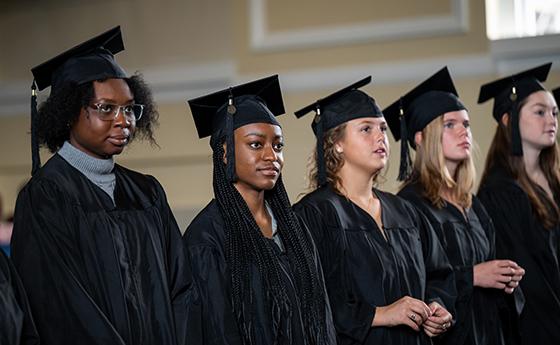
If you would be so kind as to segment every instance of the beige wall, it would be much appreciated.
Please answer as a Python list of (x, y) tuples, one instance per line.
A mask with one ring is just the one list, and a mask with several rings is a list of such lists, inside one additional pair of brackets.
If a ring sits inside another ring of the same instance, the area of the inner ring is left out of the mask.
[[(410, 0), (378, 1), (355, 0), (298, 2), (294, 1), (238, 0), (230, 1), (210, 0), (169, 1), (127, 0), (103, 2), (103, 15), (96, 4), (84, 1), (50, 0), (33, 6), (11, 5), (0, 10), (0, 47), (11, 47), (8, 54), (4, 48), (0, 57), (0, 110), (3, 102), (18, 105), (12, 113), (4, 111), (0, 119), (0, 188), (8, 213), (13, 206), (18, 187), (29, 177), (30, 156), (27, 107), (30, 78), (29, 68), (94, 34), (118, 24), (122, 24), (127, 50), (117, 57), (128, 71), (141, 70), (154, 87), (156, 98), (160, 103), (161, 124), (156, 134), (160, 149), (137, 141), (117, 160), (124, 165), (156, 176), (165, 187), (169, 201), (182, 225), (212, 197), (210, 151), (207, 140), (198, 140), (190, 114), (184, 102), (188, 98), (231, 84), (278, 72), (285, 91), (286, 114), (280, 118), (286, 138), (284, 177), (292, 200), (305, 190), (307, 159), (314, 145), (310, 124), (311, 116), (297, 121), (292, 114), (298, 108), (368, 74), (373, 74), (374, 83), (364, 88), (384, 107), (445, 64), (449, 64), (460, 94), (470, 111), (474, 135), (482, 151), (476, 165), (482, 165), (495, 125), (490, 115), (491, 104), (475, 105), (479, 85), (505, 72), (532, 66), (545, 58), (555, 60), (555, 65), (560, 64), (560, 53), (556, 47), (519, 56), (496, 56), (485, 34), (484, 6), (482, 1), (441, 0), (417, 1)], [(467, 4), (462, 13), (467, 13), (467, 28), (446, 24), (446, 28), (418, 35), (408, 32), (393, 37), (383, 33), (370, 35), (367, 30), (380, 23), (419, 26), (419, 32), (430, 18), (454, 17), (457, 4)], [(251, 38), (255, 31), (255, 19), (265, 20), (264, 37), (272, 42), (279, 36), (295, 37), (294, 42), (312, 32), (310, 44), (280, 44), (263, 48)], [(395, 178), (398, 167), (398, 147), (391, 139), (392, 153), (383, 189), (396, 191)], [(351, 27), (348, 39), (329, 40), (328, 34)], [(560, 85), (560, 73), (556, 65), (546, 85)], [(78, 25), (68, 26), (68, 18), (79, 18)], [(261, 5), (261, 12), (253, 11)], [(49, 155), (43, 152), (43, 161)]]

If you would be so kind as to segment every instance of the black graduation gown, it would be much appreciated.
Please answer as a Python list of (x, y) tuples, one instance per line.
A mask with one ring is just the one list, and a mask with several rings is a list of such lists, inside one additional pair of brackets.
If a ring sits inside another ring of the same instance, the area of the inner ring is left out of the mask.
[[(195, 218), (184, 233), (184, 239), (198, 297), (194, 303), (198, 309), (198, 320), (194, 317), (190, 317), (187, 327), (194, 336), (196, 344), (213, 345), (213, 344), (228, 345), (242, 344), (241, 336), (239, 332), (230, 297), (231, 292), (231, 281), (224, 253), (225, 237), (225, 230), (224, 221), (216, 201), (212, 200)], [(271, 238), (268, 243), (273, 247), (284, 273), (284, 285), (291, 304), (292, 317), (291, 324), (286, 326), (283, 332), (292, 334), (293, 345), (305, 344), (303, 335), (305, 331), (302, 322), (302, 317), (293, 275), (294, 268), (287, 256)], [(273, 344), (272, 331), (273, 325), (269, 315), (264, 311), (265, 295), (263, 283), (257, 270), (255, 266), (250, 280), (255, 291), (261, 291), (254, 296), (257, 309), (254, 319), (255, 343), (264, 345)], [(332, 320), (326, 324), (332, 328), (328, 331), (332, 336), (332, 341), (328, 345), (335, 345)], [(316, 269), (320, 272), (319, 261)], [(330, 309), (326, 311), (330, 318)]]
[(114, 192), (115, 206), (110, 197), (56, 153), (32, 178), (20, 193), (17, 200), (12, 245), (13, 261), (26, 289), (42, 344), (182, 344), (185, 332), (181, 325), (186, 313), (185, 306), (189, 297), (189, 280), (185, 268), (185, 256), (180, 232), (166, 200), (163, 189), (154, 178), (115, 165), (116, 185)]
[(423, 188), (419, 183), (408, 185), (397, 194), (408, 200), (424, 214), (429, 221), (438, 237), (453, 267), (456, 280), (456, 286), (458, 294), (455, 306), (456, 313), (455, 317), (456, 323), (446, 334), (435, 341), (437, 343), (459, 345), (465, 344), (474, 345), (497, 345), (504, 344), (502, 329), (499, 320), (499, 309), (503, 302), (505, 293), (501, 290), (473, 287), (473, 268), (476, 264), (495, 259), (495, 231), (491, 221), (480, 201), (473, 196), (472, 207), (466, 211), (466, 217), (454, 206), (446, 202), (442, 208), (437, 208), (426, 198), (422, 196)]
[(31, 314), (25, 291), (21, 282), (13, 266), (4, 252), (0, 249), (0, 344), (4, 345), (26, 345), (39, 344), (39, 339)]
[(381, 203), (383, 225), (387, 237), (386, 241), (371, 216), (345, 197), (338, 194), (328, 185), (307, 195), (293, 207), (296, 212), (308, 226), (317, 246), (321, 259), (339, 344), (384, 344), (389, 345), (430, 344), (432, 340), (422, 331), (418, 333), (407, 326), (387, 327), (371, 327), (377, 306), (386, 306), (407, 295), (427, 302), (436, 301), (454, 314), (452, 307), (456, 293), (452, 269), (435, 234), (427, 222), (408, 202), (392, 194), (374, 190)]
[[(558, 260), (560, 256), (559, 247), (559, 225), (550, 230), (545, 229), (542, 223), (533, 211), (528, 196), (515, 181), (500, 169), (493, 169), (484, 184), (480, 188), (478, 196), (492, 219), (496, 230), (496, 242), (497, 258), (508, 258), (515, 261), (524, 268), (526, 272), (520, 283), (520, 291), (524, 295), (525, 303), (519, 318), (512, 323), (507, 319), (502, 320), (518, 335), (522, 344), (560, 344), (560, 269)], [(516, 316), (520, 306), (519, 298), (515, 298), (510, 304), (509, 317)]]

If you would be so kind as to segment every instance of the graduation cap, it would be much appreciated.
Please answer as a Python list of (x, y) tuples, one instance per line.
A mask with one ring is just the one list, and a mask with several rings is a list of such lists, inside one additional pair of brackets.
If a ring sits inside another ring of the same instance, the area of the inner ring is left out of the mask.
[(412, 164), (409, 149), (409, 144), (414, 150), (416, 146), (414, 139), (415, 133), (422, 130), (431, 122), (436, 118), (448, 112), (463, 110), (467, 109), (460, 100), (452, 79), (447, 67), (444, 67), (386, 108), (383, 112), (387, 120), (390, 129), (396, 141), (401, 140), (401, 155), (398, 180), (403, 181), (408, 177), (411, 171)]
[(300, 118), (312, 111), (316, 113), (311, 125), (316, 138), (317, 161), (318, 177), (318, 184), (321, 185), (327, 183), (324, 159), (323, 137), (325, 132), (344, 123), (354, 119), (366, 117), (382, 117), (383, 114), (373, 98), (358, 89), (370, 83), (371, 81), (371, 76), (367, 77), (352, 84), (301, 109), (295, 112), (295, 117)]
[(544, 86), (540, 83), (546, 80), (551, 67), (552, 63), (549, 63), (503, 78), (494, 81), (481, 86), (478, 103), (483, 103), (494, 97), (493, 116), (499, 123), (504, 113), (510, 114), (511, 127), (512, 155), (519, 156), (523, 155), (521, 141), (519, 131), (519, 104), (531, 94), (538, 91), (545, 90)]
[(126, 72), (115, 62), (114, 55), (125, 49), (119, 25), (68, 50), (49, 60), (31, 69), (34, 79), (32, 86), (31, 106), (32, 124), (32, 176), (40, 167), (39, 147), (36, 136), (37, 107), (36, 90), (43, 90), (51, 85), (51, 93), (67, 82), (72, 82), (78, 85), (97, 80), (112, 78), (127, 78)]
[(226, 89), (188, 101), (195, 124), (199, 138), (211, 136), (213, 140), (220, 140), (226, 137), (227, 175), (229, 182), (234, 182), (237, 178), (235, 174), (234, 137), (233, 131), (238, 128), (251, 123), (266, 123), (280, 126), (275, 117), (285, 113), (278, 75), (268, 77)]
[(556, 102), (557, 106), (560, 107), (560, 87), (557, 88), (552, 91), (552, 92)]

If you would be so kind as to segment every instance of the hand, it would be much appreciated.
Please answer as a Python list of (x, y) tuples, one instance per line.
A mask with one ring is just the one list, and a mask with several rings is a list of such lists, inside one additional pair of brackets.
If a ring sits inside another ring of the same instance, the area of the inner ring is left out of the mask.
[(475, 265), (473, 269), (473, 282), (475, 286), (486, 288), (506, 289), (509, 283), (513, 284), (508, 288), (514, 288), (518, 285), (513, 283), (514, 279), (518, 283), (524, 273), (523, 269), (519, 267), (516, 263), (510, 260), (492, 260)]
[(420, 332), (420, 327), (432, 314), (432, 310), (422, 301), (409, 296), (405, 296), (389, 305), (381, 307), (377, 307), (372, 326), (386, 326), (391, 327), (399, 325), (406, 325), (415, 330)]
[(505, 293), (511, 294), (519, 284), (525, 273), (525, 271), (522, 267), (518, 266), (515, 268), (513, 268), (514, 272), (512, 276), (511, 275), (512, 279), (509, 283), (507, 283), (505, 288), (504, 289)]
[(429, 306), (433, 314), (424, 322), (422, 326), (426, 334), (430, 337), (434, 337), (446, 332), (451, 325), (452, 320), (452, 316), (446, 309), (436, 302), (432, 302)]

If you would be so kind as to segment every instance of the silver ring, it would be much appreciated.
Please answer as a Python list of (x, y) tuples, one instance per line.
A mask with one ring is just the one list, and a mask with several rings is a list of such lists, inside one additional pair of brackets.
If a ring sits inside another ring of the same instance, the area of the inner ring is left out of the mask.
[(416, 314), (412, 313), (409, 315), (409, 318), (413, 321), (417, 320), (416, 319)]

